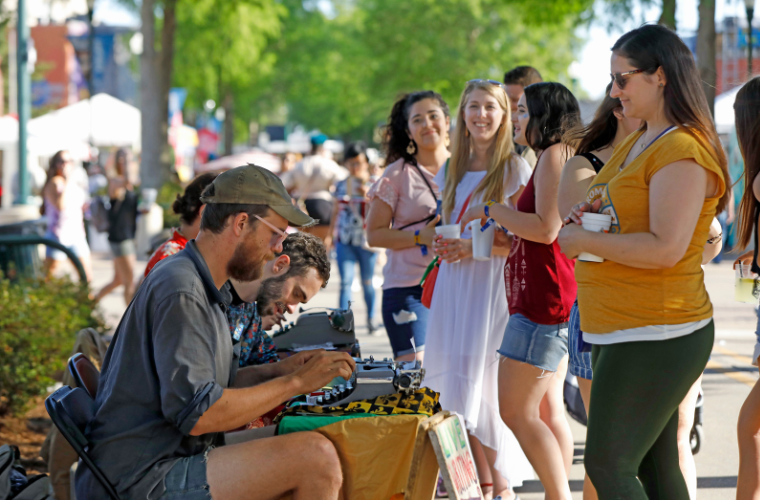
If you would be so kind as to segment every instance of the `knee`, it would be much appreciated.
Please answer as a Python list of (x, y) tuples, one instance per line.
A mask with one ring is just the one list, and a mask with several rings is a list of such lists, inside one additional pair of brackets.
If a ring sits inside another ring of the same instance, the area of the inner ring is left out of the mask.
[(605, 484), (611, 481), (620, 484), (613, 479), (628, 475), (635, 477), (638, 471), (637, 465), (627, 463), (625, 457), (620, 454), (618, 450), (614, 450), (608, 444), (604, 444), (597, 446), (587, 440), (584, 458), (584, 464), (586, 472), (594, 485), (599, 489), (601, 484)]
[[(500, 415), (504, 423), (512, 430), (519, 428), (530, 420), (531, 416), (518, 406), (513, 404), (505, 405), (501, 404), (500, 407)], [(537, 413), (534, 417), (538, 418)]]
[(738, 440), (740, 444), (745, 443), (754, 442), (756, 445), (760, 443), (760, 416), (753, 411), (749, 411), (745, 406), (740, 410), (737, 427)]
[(304, 457), (308, 457), (309, 466), (314, 474), (323, 480), (328, 481), (338, 489), (342, 483), (342, 476), (341, 465), (337, 451), (330, 440), (318, 433), (314, 432), (303, 433), (305, 440), (303, 444)]

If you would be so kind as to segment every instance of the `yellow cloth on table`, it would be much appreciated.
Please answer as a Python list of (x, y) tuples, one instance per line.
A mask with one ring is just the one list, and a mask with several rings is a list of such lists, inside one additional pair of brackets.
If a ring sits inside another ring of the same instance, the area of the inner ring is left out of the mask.
[[(407, 486), (419, 426), (427, 417), (423, 415), (395, 415), (391, 417), (362, 418), (345, 420), (319, 428), (315, 430), (329, 439), (335, 447), (339, 456), (344, 479), (343, 487), (339, 499), (344, 500), (390, 500), (393, 495), (404, 492)], [(285, 499), (290, 499), (292, 495), (286, 495)]]
[(320, 406), (295, 406), (282, 411), (275, 419), (275, 423), (279, 423), (284, 416), (311, 415), (326, 415), (337, 416), (351, 414), (369, 413), (379, 415), (420, 414), (426, 416), (431, 416), (441, 410), (438, 393), (428, 388), (424, 387), (409, 394), (399, 393), (376, 397), (375, 399), (354, 401), (344, 405), (334, 407)]

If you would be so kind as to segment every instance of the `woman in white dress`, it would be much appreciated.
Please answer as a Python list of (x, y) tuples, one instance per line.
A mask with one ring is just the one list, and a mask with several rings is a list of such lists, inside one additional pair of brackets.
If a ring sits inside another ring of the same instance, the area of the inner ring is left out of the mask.
[[(500, 418), (498, 398), (498, 349), (509, 318), (503, 272), (512, 240), (497, 228), (491, 260), (481, 261), (472, 260), (471, 232), (467, 228), (459, 240), (436, 238), (432, 248), (442, 260), (431, 304), (426, 343), (426, 384), (440, 394), (443, 408), (460, 414), (464, 417), (486, 498), (514, 499), (512, 488), (533, 477), (533, 471), (513, 434)], [(513, 206), (529, 181), (531, 170), (527, 162), (514, 152), (509, 102), (503, 85), (493, 80), (473, 80), (468, 83), (461, 97), (451, 160), (435, 177), (436, 185), (444, 186), (442, 215), (446, 224), (457, 223), (466, 202), (471, 206), (492, 200)]]

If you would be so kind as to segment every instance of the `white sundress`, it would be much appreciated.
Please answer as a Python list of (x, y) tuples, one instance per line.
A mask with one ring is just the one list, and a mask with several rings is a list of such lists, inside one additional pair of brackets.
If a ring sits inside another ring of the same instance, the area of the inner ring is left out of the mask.
[[(485, 446), (497, 451), (496, 469), (515, 487), (521, 486), (524, 480), (535, 478), (532, 467), (511, 430), (504, 424), (500, 416), (498, 398), (498, 350), (509, 318), (504, 279), (505, 256), (494, 256), (488, 261), (476, 261), (470, 258), (453, 264), (441, 263), (432, 300), (427, 328), (424, 365), (426, 371), (425, 384), (441, 394), (440, 401), (443, 409), (461, 414), (464, 418), (467, 430)], [(457, 187), (455, 207), (450, 217), (452, 223), (456, 221), (466, 199), (485, 176), (486, 171), (478, 172), (467, 172)], [(509, 198), (529, 182), (532, 171), (528, 163), (520, 158), (513, 163), (511, 175), (505, 178), (505, 198)], [(435, 178), (436, 185), (445, 186), (443, 168)], [(470, 207), (482, 203), (480, 194), (470, 200)], [(461, 238), (471, 239), (471, 235), (468, 229)]]

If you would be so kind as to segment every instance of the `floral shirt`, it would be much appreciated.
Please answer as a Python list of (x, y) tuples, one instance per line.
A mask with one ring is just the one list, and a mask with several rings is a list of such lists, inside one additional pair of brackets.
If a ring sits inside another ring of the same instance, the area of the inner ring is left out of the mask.
[[(262, 319), (258, 312), (256, 304), (233, 300), (232, 304), (227, 308), (227, 316), (233, 343), (241, 341), (241, 349), (239, 361), (239, 367), (265, 364), (278, 361), (275, 345), (271, 338), (262, 327)], [(236, 294), (232, 292), (235, 298)]]
[(184, 249), (187, 244), (188, 240), (175, 229), (174, 228), (172, 237), (161, 245), (153, 254), (147, 264), (145, 269), (144, 276), (146, 277), (156, 264), (167, 257), (175, 254)]

